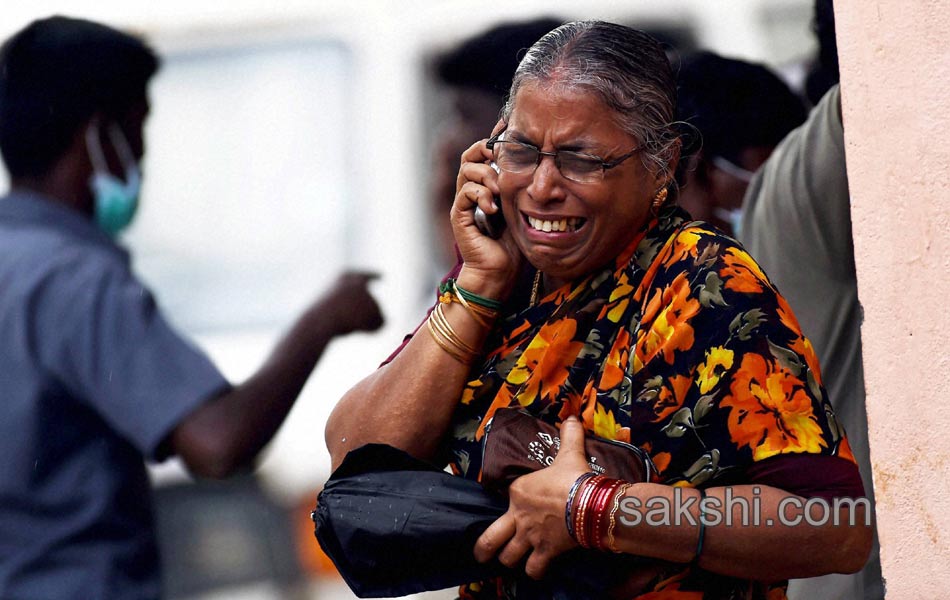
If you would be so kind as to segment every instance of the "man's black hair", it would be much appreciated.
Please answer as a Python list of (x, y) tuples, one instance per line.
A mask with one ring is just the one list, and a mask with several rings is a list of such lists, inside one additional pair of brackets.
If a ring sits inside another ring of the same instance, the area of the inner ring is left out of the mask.
[(46, 174), (67, 149), (79, 129), (98, 111), (118, 117), (146, 98), (147, 83), (159, 67), (159, 58), (142, 40), (104, 25), (85, 20), (56, 16), (33, 22), (6, 41), (0, 50), (0, 151), (11, 177), (38, 177)]
[(683, 154), (689, 154), (699, 150), (700, 142), (705, 156), (720, 156), (737, 163), (741, 150), (751, 147), (774, 147), (792, 130), (804, 122), (807, 112), (798, 96), (780, 79), (764, 66), (722, 57), (710, 52), (700, 52), (684, 59), (678, 77), (678, 99), (677, 118), (695, 127), (701, 135), (701, 140), (687, 134), (688, 142)]
[(473, 38), (469, 39), (456, 48), (439, 57), (436, 62), (436, 73), (440, 81), (450, 86), (471, 86), (496, 95), (501, 99), (507, 94), (515, 71), (526, 50), (547, 33), (561, 25), (562, 21), (552, 18), (541, 18), (533, 21), (504, 24), (493, 28)]

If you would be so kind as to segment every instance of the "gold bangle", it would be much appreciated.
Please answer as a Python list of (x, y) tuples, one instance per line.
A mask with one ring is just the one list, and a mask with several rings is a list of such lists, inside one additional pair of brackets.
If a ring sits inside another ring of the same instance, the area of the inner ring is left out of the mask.
[[(456, 291), (453, 299), (458, 301), (466, 310), (471, 315), (473, 319), (486, 329), (490, 329), (490, 324), (474, 310), (472, 306)], [(454, 290), (454, 283), (453, 288)]]
[(498, 317), (498, 311), (468, 302), (459, 291), (455, 281), (451, 281), (450, 286), (439, 298), (440, 303), (447, 304), (454, 302), (458, 303), (463, 306), (472, 317), (481, 325), (488, 330), (492, 327), (490, 321)]
[(459, 288), (456, 281), (452, 281), (451, 287), (453, 294), (459, 298), (460, 303), (468, 307), (473, 311), (482, 315), (494, 318), (499, 314), (499, 310), (465, 300), (465, 296)]
[(440, 301), (430, 314), (427, 320), (427, 326), (434, 340), (448, 353), (454, 358), (466, 365), (471, 365), (478, 356), (478, 351), (461, 339), (443, 313), (443, 305)]
[(465, 356), (455, 349), (446, 341), (441, 338), (434, 325), (431, 315), (426, 321), (428, 331), (433, 339), (446, 353), (459, 362), (467, 366), (471, 365), (473, 361), (470, 357)]
[(620, 551), (616, 546), (615, 536), (616, 520), (616, 514), (619, 508), (621, 500), (626, 492), (633, 484), (626, 483), (621, 485), (616, 494), (609, 516), (609, 523), (607, 533), (607, 548), (614, 553), (620, 553)]
[(465, 342), (455, 331), (445, 316), (443, 310), (443, 304), (438, 304), (432, 312), (431, 317), (435, 325), (444, 338), (466, 354), (469, 354), (474, 356), (478, 354), (477, 350)]

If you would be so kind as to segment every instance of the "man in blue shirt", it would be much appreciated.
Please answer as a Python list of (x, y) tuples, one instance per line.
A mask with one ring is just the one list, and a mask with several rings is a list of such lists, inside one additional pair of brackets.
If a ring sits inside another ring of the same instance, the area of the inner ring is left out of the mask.
[(128, 255), (111, 238), (132, 220), (138, 199), (139, 163), (144, 153), (143, 124), (148, 113), (147, 86), (160, 62), (141, 40), (93, 22), (55, 17), (32, 23), (9, 39), (0, 50), (0, 150), (12, 181), (11, 192), (0, 200), (0, 457), (0, 597), (5, 599), (102, 598), (155, 598), (161, 595), (148, 484), (143, 460), (179, 455), (193, 474), (221, 478), (249, 464), (278, 429), (327, 344), (336, 336), (381, 326), (380, 310), (367, 290), (368, 275), (346, 273), (302, 315), (259, 370), (243, 384), (232, 387), (207, 358), (169, 327), (150, 294), (131, 273)]

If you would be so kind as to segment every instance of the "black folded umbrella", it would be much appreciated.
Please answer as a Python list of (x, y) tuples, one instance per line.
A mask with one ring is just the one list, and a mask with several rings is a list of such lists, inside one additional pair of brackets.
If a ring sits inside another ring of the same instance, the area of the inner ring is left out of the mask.
[(477, 482), (454, 476), (388, 445), (370, 444), (350, 452), (325, 485), (313, 514), (316, 537), (353, 592), (360, 597), (392, 597), (445, 588), (506, 574), (515, 578), (519, 598), (580, 599), (605, 597), (610, 589), (622, 583), (632, 568), (646, 563), (638, 557), (577, 550), (560, 556), (550, 568), (551, 577), (540, 583), (528, 579), (521, 570), (510, 570), (496, 561), (485, 564), (478, 563), (472, 554), (475, 542), (488, 526), (507, 510), (507, 499), (488, 494)]
[(479, 484), (444, 472), (399, 450), (386, 445), (370, 444), (350, 452), (320, 493), (314, 518), (317, 538), (354, 593), (361, 597), (390, 597), (449, 587), (498, 575), (505, 568), (498, 563), (483, 565), (474, 560), (473, 548), (480, 534), (507, 509), (507, 502), (484, 492)]

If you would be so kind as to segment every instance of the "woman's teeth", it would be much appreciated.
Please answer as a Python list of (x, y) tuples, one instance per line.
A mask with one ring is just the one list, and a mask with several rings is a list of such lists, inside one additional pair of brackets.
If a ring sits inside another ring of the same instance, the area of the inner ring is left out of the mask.
[(554, 221), (538, 219), (533, 217), (527, 216), (528, 223), (532, 229), (545, 232), (559, 232), (576, 231), (579, 226), (583, 223), (584, 219), (575, 217)]

